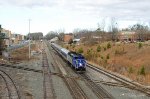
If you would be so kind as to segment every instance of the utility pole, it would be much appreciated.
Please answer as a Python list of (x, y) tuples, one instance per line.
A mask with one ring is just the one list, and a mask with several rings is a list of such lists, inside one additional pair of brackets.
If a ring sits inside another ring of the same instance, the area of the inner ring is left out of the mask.
[(29, 61), (30, 59), (30, 49), (31, 51), (30, 44), (31, 42), (30, 41), (31, 37), (30, 39), (30, 23), (31, 19), (29, 19)]
[(1, 24), (0, 26), (0, 55), (2, 55), (3, 46), (3, 42), (1, 34), (2, 30)]

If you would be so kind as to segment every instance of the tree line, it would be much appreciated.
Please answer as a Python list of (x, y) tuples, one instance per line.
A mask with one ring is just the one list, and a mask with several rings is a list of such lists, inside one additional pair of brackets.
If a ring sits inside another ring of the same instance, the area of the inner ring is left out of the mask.
[[(118, 41), (119, 39), (120, 34), (122, 31), (126, 31), (135, 32), (135, 35), (137, 39), (135, 40), (139, 41), (143, 41), (150, 40), (150, 28), (146, 25), (140, 24), (138, 23), (134, 25), (124, 29), (120, 30), (118, 29), (118, 25), (115, 19), (112, 19), (109, 25), (108, 27), (107, 25), (107, 29), (108, 31), (105, 30), (106, 26), (106, 24), (104, 20), (103, 19), (101, 23), (98, 23), (98, 25), (97, 29), (93, 30), (89, 29), (78, 29), (80, 28), (74, 29), (74, 30), (72, 34), (74, 35), (74, 38), (84, 38), (83, 41), (94, 42), (99, 41), (97, 42), (110, 41)], [(60, 41), (61, 39), (63, 42), (63, 38), (65, 34), (65, 32), (63, 31), (57, 32), (51, 31), (44, 37), (49, 40), (55, 37), (58, 37)]]

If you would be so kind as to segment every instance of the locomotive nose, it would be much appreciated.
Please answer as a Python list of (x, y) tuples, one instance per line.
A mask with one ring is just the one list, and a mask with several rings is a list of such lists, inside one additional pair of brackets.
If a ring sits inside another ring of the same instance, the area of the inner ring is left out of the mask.
[(79, 66), (82, 66), (82, 63), (79, 63)]

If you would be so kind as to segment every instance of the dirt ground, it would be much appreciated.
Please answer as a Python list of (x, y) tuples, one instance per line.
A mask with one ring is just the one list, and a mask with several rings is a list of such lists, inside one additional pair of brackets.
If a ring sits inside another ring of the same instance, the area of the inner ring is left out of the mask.
[[(25, 46), (25, 47), (14, 50), (11, 54), (11, 58), (13, 58), (10, 60), (15, 61), (25, 61), (29, 60), (29, 53), (28, 55), (29, 50), (28, 46)], [(43, 47), (39, 44), (38, 43), (38, 42), (31, 44), (31, 59), (35, 59), (37, 57), (32, 57), (32, 56), (33, 50), (35, 54), (38, 53), (42, 52), (41, 51), (41, 47)]]
[[(40, 73), (29, 71), (17, 69), (6, 67), (1, 67), (1, 69), (7, 72), (13, 79), (16, 83), (20, 91), (21, 95), (23, 99), (42, 99), (44, 98), (43, 91), (43, 77), (42, 73)], [(21, 49), (16, 49), (18, 50), (13, 51), (12, 56), (12, 58), (13, 56), (12, 61), (20, 62), (14, 65), (21, 67), (29, 68), (38, 70), (42, 70), (42, 56), (40, 52), (41, 52), (42, 44), (40, 44), (37, 42), (38, 43), (33, 43), (32, 47), (31, 47), (33, 56), (32, 54), (30, 61), (29, 59), (28, 61), (28, 47), (25, 47)], [(60, 84), (63, 82), (61, 81), (57, 81), (60, 79), (54, 77), (53, 81), (54, 83), (58, 83), (59, 82), (59, 84), (54, 84), (55, 91), (57, 94), (58, 92), (57, 97), (61, 96), (60, 97), (59, 99), (61, 99), (62, 96), (65, 97), (66, 97), (66, 94), (61, 92), (65, 90), (64, 87), (65, 87), (64, 84)], [(114, 70), (113, 69), (109, 67), (109, 60), (105, 68)], [(100, 55), (101, 55), (100, 53), (109, 51), (111, 48), (104, 51), (99, 52)], [(110, 61), (113, 55), (113, 54), (110, 55)], [(94, 63), (94, 61), (92, 61), (92, 59), (88, 61), (90, 61)], [(49, 59), (50, 61), (54, 61), (50, 58)], [(99, 78), (97, 75), (95, 78)], [(113, 92), (117, 92), (115, 91), (112, 89)], [(79, 47), (80, 49), (80, 46), (78, 46), (75, 48)], [(0, 82), (0, 86), (1, 84), (3, 82)], [(2, 60), (2, 61), (6, 61), (7, 62), (6, 60)], [(87, 50), (86, 48), (84, 51)], [(101, 57), (100, 56), (96, 56), (99, 57)], [(93, 74), (93, 72), (90, 73)], [(128, 91), (127, 91), (127, 92), (131, 93)], [(119, 93), (115, 94), (118, 95), (118, 94)], [(119, 56), (114, 56), (117, 57)], [(90, 48), (92, 48), (91, 46)], [(133, 72), (132, 74), (134, 74)], [(121, 95), (120, 97), (122, 97)], [(63, 98), (65, 99), (67, 98)], [(68, 99), (70, 99), (69, 97)], [(94, 48), (93, 49), (94, 51)], [(63, 87), (60, 87), (61, 86)]]
[[(139, 48), (139, 43), (122, 43), (118, 42), (116, 43), (108, 42), (104, 42), (104, 43), (92, 45), (87, 45), (83, 44), (79, 45), (64, 45), (67, 49), (72, 50), (78, 52), (81, 48), (83, 51), (83, 53), (82, 53), (89, 62), (96, 64), (114, 72), (116, 72), (126, 76), (132, 79), (133, 80), (138, 81), (138, 82), (146, 85), (150, 85), (150, 47), (150, 42), (145, 42), (141, 43), (143, 47)], [(100, 46), (100, 50), (98, 53), (97, 48), (99, 46)], [(144, 72), (142, 71), (142, 67), (144, 67)], [(110, 47), (108, 47), (108, 43), (110, 43)]]
[[(43, 99), (43, 77), (42, 73), (41, 73), (30, 71), (15, 68), (5, 67), (0, 67), (1, 69), (2, 70), (8, 73), (15, 82), (19, 90), (20, 94), (22, 98), (23, 99)], [(37, 43), (39, 42), (34, 43), (33, 41), (33, 44), (31, 46), (31, 58), (29, 61), (28, 56), (28, 46), (15, 50), (11, 53), (11, 57), (12, 57), (11, 61), (5, 60), (1, 57), (0, 62), (1, 63), (7, 63), (12, 64), (19, 67), (29, 68), (37, 70), (42, 70), (42, 54), (40, 53), (41, 51), (42, 44)], [(0, 82), (0, 85), (2, 85), (2, 82)], [(0, 94), (1, 92), (3, 90), (0, 90)]]

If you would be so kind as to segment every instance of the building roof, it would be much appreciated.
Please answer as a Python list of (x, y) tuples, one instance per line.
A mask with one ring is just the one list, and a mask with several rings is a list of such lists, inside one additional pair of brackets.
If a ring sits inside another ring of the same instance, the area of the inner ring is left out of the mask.
[(73, 39), (73, 41), (79, 42), (81, 40), (79, 39)]

